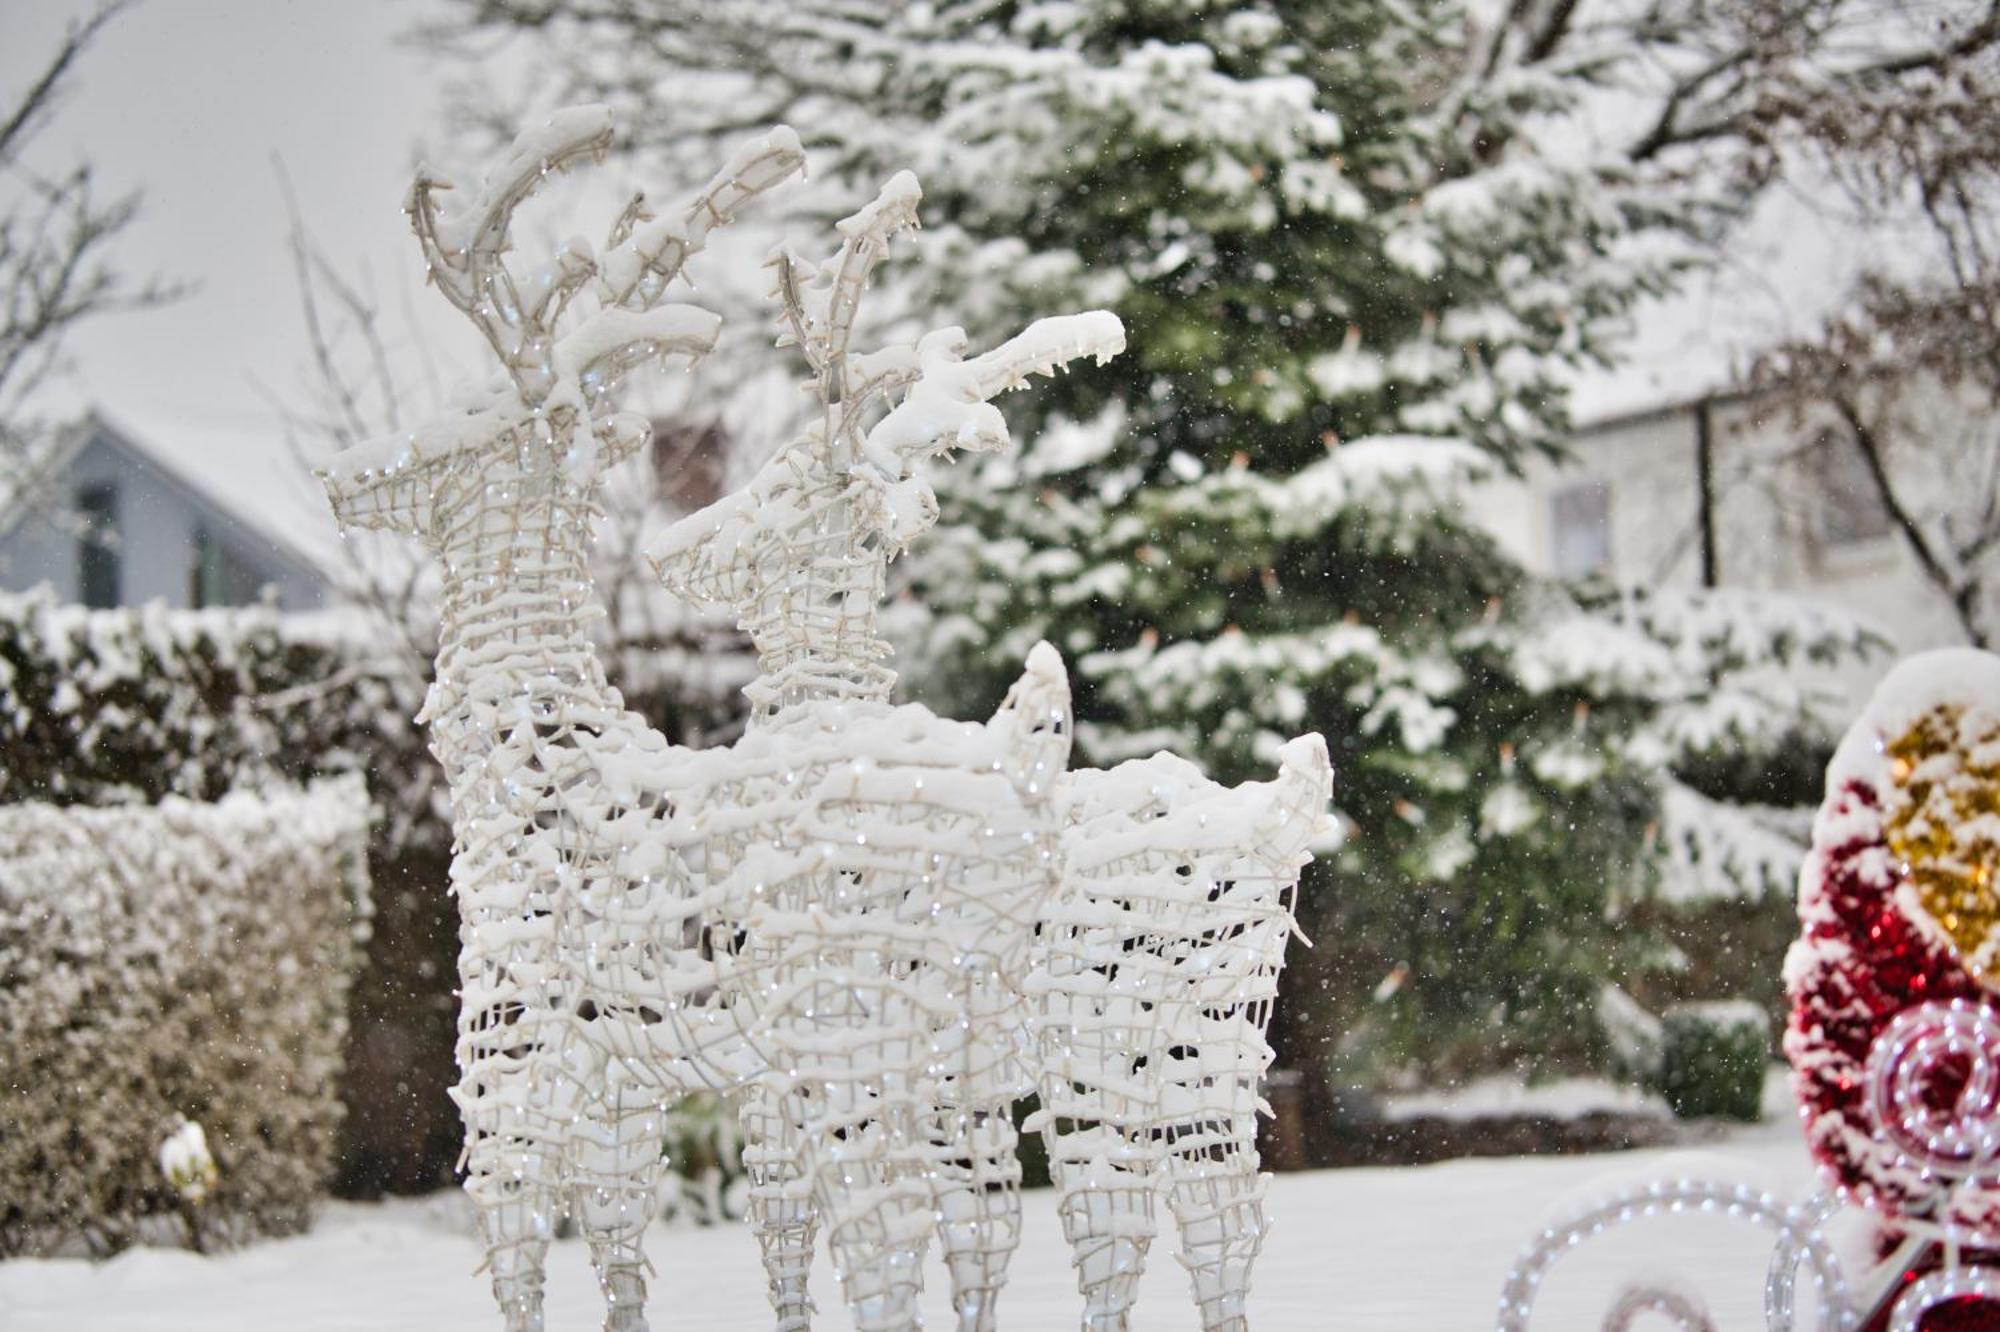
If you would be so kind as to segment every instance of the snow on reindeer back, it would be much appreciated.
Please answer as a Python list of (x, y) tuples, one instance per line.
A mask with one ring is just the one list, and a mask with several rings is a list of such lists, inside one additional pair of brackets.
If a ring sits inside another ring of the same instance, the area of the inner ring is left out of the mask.
[(1963, 649), (1921, 654), (1885, 678), (1831, 763), (1798, 898), (1802, 931), (1785, 964), (1793, 1011), (1785, 1039), (1810, 1149), (1837, 1185), (1863, 1203), (1894, 1217), (1925, 1217), (1992, 1244), (2000, 1233), (2000, 906), (2000, 656)]

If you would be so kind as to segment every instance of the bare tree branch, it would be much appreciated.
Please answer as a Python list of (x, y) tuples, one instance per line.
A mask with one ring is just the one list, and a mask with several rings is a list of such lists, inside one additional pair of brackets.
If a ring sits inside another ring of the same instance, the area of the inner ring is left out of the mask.
[(47, 126), (62, 91), (92, 41), (127, 5), (127, 0), (114, 0), (68, 28), (55, 53), (14, 103), (0, 112), (0, 179), (17, 188), (16, 202), (0, 219), (0, 466), (12, 491), (31, 470), (26, 456), (48, 429), (29, 420), (30, 399), (60, 364), (63, 339), (79, 323), (111, 312), (155, 306), (179, 297), (186, 288), (158, 280), (135, 285), (110, 264), (107, 251), (138, 214), (137, 193), (102, 202), (95, 196), (90, 169), (84, 164), (52, 176), (32, 170), (24, 159), (38, 133)]

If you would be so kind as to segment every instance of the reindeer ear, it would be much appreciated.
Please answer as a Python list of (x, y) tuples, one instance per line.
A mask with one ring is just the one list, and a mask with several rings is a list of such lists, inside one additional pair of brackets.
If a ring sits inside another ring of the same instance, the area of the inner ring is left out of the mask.
[(1037, 643), (1028, 656), (1024, 674), (1015, 684), (988, 726), (1003, 740), (1003, 769), (1015, 787), (1030, 804), (1048, 799), (1068, 766), (1073, 734), (1072, 698), (1067, 673), (1059, 653), (1046, 641)]
[(1308, 733), (1285, 744), (1280, 751), (1280, 770), (1276, 781), (1268, 786), (1269, 802), (1257, 824), (1257, 855), (1272, 865), (1291, 865), (1306, 855), (1307, 847), (1330, 830), (1332, 820), (1327, 807), (1331, 798), (1333, 774), (1325, 740), (1319, 733)]

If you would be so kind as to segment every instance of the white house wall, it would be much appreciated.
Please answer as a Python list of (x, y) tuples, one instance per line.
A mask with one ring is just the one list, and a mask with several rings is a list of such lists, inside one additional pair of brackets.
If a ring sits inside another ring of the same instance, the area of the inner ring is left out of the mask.
[[(79, 493), (93, 485), (110, 484), (117, 491), (121, 604), (135, 605), (158, 599), (178, 608), (188, 606), (198, 527), (206, 529), (252, 565), (285, 611), (312, 609), (322, 605), (322, 580), (310, 569), (158, 467), (99, 436), (93, 437), (62, 470), (56, 493), (61, 505), (73, 505)], [(0, 536), (0, 585), (20, 591), (47, 582), (64, 601), (81, 600), (79, 543), (73, 522), (58, 522), (46, 513), (33, 513)]]
[[(1789, 413), (1750, 398), (1716, 400), (1711, 409), (1718, 583), (1725, 586), (1751, 587), (1817, 599), (1871, 620), (1887, 633), (1899, 654), (1964, 642), (1943, 596), (1924, 578), (1908, 548), (1892, 531), (1868, 540), (1831, 544), (1822, 538), (1814, 520), (1814, 461), (1793, 455), (1822, 428), (1818, 421), (1794, 422)], [(1609, 576), (1620, 583), (1641, 586), (1698, 586), (1702, 578), (1696, 410), (1690, 406), (1590, 424), (1576, 432), (1567, 464), (1533, 460), (1520, 478), (1495, 478), (1475, 493), (1470, 508), (1509, 553), (1538, 574), (1554, 573), (1553, 496), (1564, 486), (1595, 480), (1609, 487)]]

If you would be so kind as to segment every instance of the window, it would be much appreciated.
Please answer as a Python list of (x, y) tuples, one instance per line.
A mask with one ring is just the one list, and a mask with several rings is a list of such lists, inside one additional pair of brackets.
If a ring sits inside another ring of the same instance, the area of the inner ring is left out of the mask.
[(1823, 430), (1806, 455), (1819, 539), (1826, 545), (1851, 545), (1887, 537), (1892, 530), (1890, 516), (1882, 503), (1871, 469), (1858, 443), (1846, 431)]
[(232, 546), (218, 538), (205, 527), (198, 527), (194, 535), (195, 553), (192, 571), (189, 602), (193, 607), (238, 606), (254, 603), (260, 595), (265, 579), (258, 569)]
[(724, 493), (729, 447), (729, 435), (720, 424), (694, 425), (669, 419), (654, 421), (651, 445), (651, 461), (661, 497), (675, 507), (691, 512), (714, 502)]
[(1555, 491), (1550, 498), (1551, 565), (1557, 578), (1578, 579), (1610, 572), (1611, 551), (1609, 486), (1595, 480), (1569, 485)]
[(120, 605), (122, 576), (116, 488), (109, 484), (94, 484), (83, 488), (77, 493), (79, 598), (87, 606), (103, 608)]

